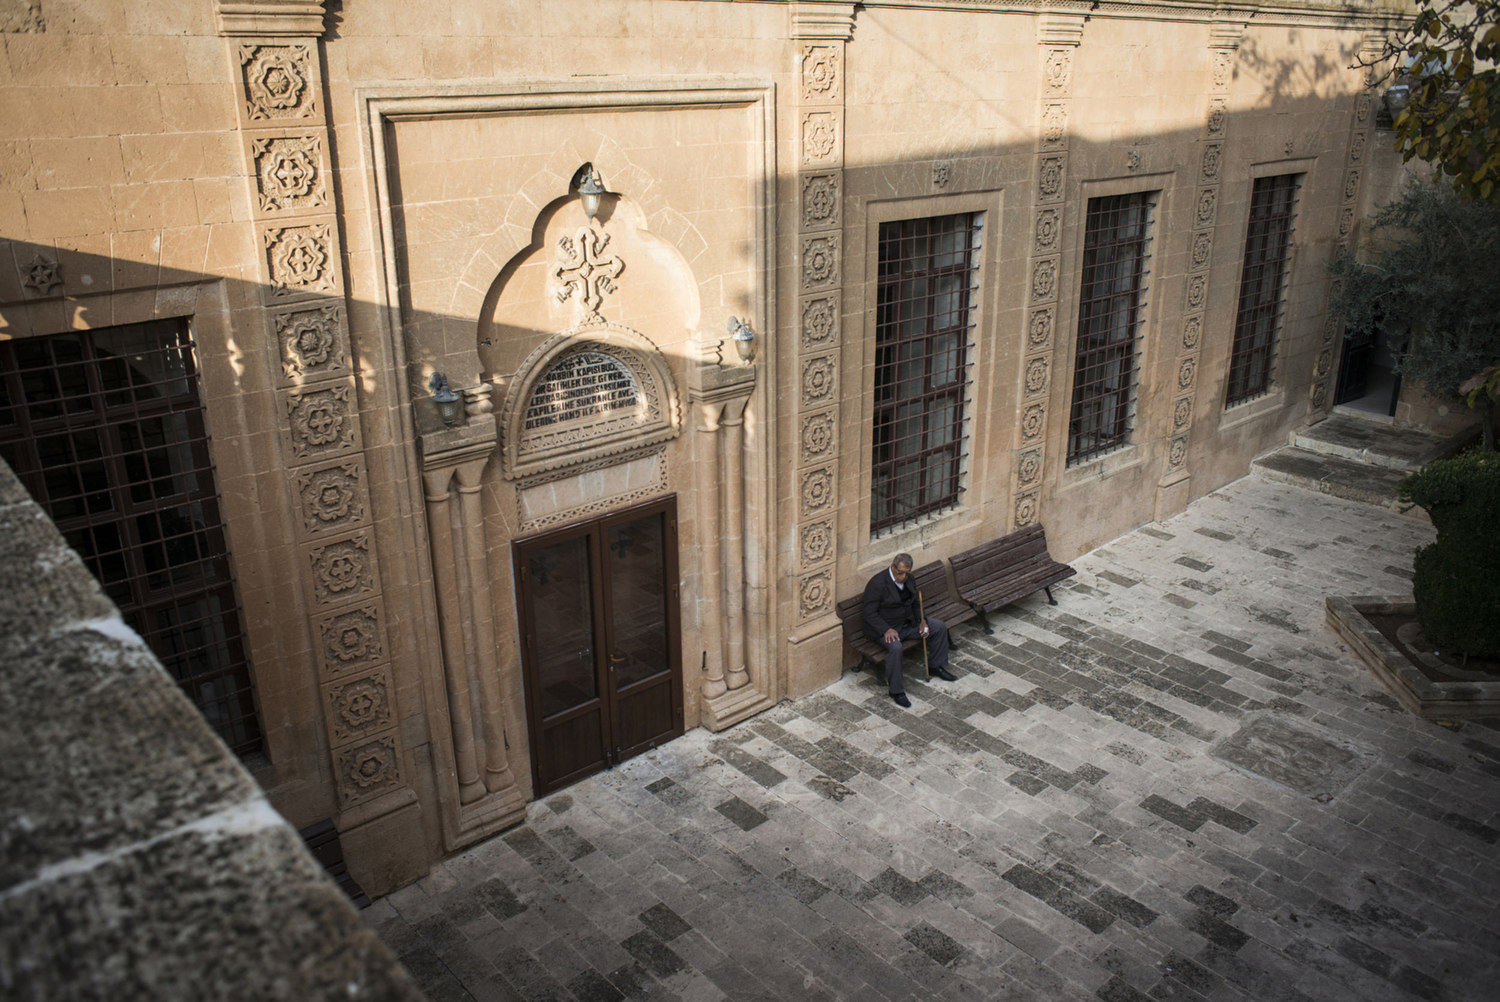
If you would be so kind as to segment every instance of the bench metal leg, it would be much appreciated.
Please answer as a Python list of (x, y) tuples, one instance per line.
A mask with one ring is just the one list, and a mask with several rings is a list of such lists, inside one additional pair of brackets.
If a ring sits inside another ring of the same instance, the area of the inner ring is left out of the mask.
[(986, 612), (982, 606), (976, 603), (970, 602), (970, 606), (976, 612), (985, 633), (993, 635), (994, 631), (988, 619)]
[(1045, 586), (1045, 591), (1050, 605), (1057, 605), (1058, 603), (1053, 597), (1050, 586)]

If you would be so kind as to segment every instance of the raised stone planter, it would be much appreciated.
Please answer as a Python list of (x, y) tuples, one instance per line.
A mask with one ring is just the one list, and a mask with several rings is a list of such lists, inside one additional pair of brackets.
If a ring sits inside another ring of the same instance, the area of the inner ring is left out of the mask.
[(1418, 653), (1409, 655), (1390, 641), (1367, 617), (1373, 615), (1414, 615), (1416, 605), (1408, 600), (1376, 596), (1326, 597), (1327, 620), (1393, 695), (1412, 712), (1426, 719), (1462, 719), (1500, 716), (1500, 679), (1487, 673), (1464, 669)]

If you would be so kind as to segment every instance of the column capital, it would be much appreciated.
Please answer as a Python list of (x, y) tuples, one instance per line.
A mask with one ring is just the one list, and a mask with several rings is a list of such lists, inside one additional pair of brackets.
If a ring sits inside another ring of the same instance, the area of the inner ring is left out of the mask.
[(823, 40), (848, 41), (852, 39), (856, 3), (851, 0), (793, 0), (789, 5), (790, 23), (790, 38), (802, 40)]
[(1080, 12), (1045, 11), (1037, 18), (1038, 42), (1045, 46), (1076, 46), (1081, 45), (1086, 17)]
[(224, 36), (282, 36), (321, 37), (325, 29), (325, 12), (323, 0), (216, 0), (215, 9), (219, 35)]

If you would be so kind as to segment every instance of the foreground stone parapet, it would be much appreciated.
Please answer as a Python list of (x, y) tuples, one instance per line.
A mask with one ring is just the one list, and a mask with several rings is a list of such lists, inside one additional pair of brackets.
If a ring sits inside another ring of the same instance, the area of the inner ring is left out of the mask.
[(1401, 599), (1376, 596), (1330, 597), (1325, 600), (1328, 621), (1381, 682), (1408, 710), (1424, 718), (1444, 720), (1486, 718), (1500, 715), (1500, 680), (1477, 673), (1439, 665), (1440, 671), (1429, 674), (1411, 660), (1371, 623), (1367, 615), (1414, 615), (1415, 603)]
[(422, 998), (386, 948), (360, 926), (355, 911), (149, 651), (124, 623), (82, 564), (4, 464), (0, 463), (0, 669), (0, 762), (0, 995), (15, 1000), (125, 999), (416, 1000)]

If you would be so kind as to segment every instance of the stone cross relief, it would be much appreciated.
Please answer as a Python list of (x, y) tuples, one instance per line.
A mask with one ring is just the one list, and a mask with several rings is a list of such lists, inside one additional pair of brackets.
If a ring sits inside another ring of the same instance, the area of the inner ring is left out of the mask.
[(560, 284), (556, 297), (559, 303), (564, 303), (577, 292), (587, 310), (586, 320), (599, 320), (604, 295), (616, 292), (615, 281), (624, 269), (624, 263), (617, 255), (604, 256), (611, 237), (586, 226), (578, 229), (574, 238), (564, 235), (559, 238), (557, 261), (553, 274)]

